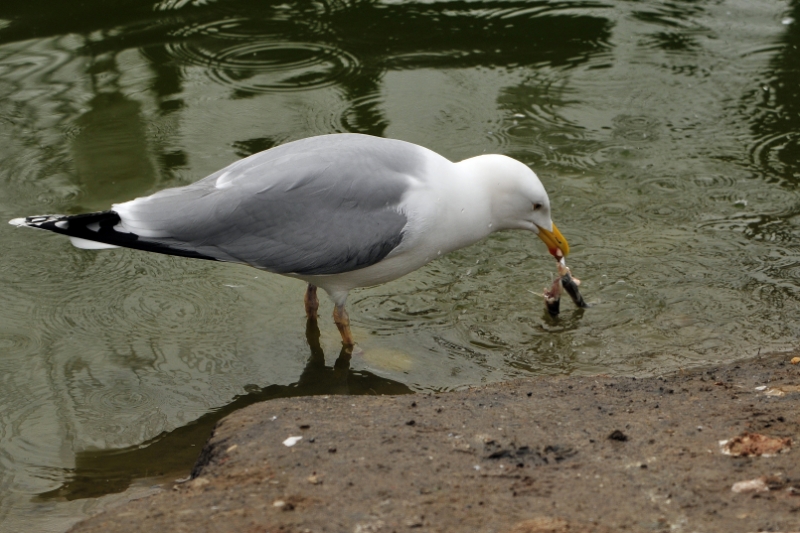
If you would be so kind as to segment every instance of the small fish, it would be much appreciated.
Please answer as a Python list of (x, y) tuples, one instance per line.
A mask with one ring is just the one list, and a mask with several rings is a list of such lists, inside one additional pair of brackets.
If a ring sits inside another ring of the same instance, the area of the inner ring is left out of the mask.
[(574, 279), (568, 271), (564, 276), (559, 279), (564, 289), (571, 298), (577, 307), (582, 308), (588, 308), (589, 306), (583, 298), (579, 291), (578, 285), (580, 281), (575, 278)]
[(542, 295), (544, 297), (546, 310), (553, 317), (559, 316), (560, 308), (560, 299), (562, 286), (561, 282), (561, 278), (556, 278), (553, 283), (550, 289), (545, 289)]
[(564, 289), (571, 298), (577, 307), (582, 308), (588, 308), (589, 306), (582, 297), (579, 291), (580, 280), (572, 276), (570, 270), (566, 265), (563, 258), (558, 261), (558, 270), (561, 284)]
[(580, 294), (579, 290), (580, 280), (572, 276), (570, 270), (566, 265), (562, 256), (558, 263), (558, 276), (553, 282), (549, 289), (545, 289), (541, 295), (544, 299), (546, 309), (550, 316), (555, 317), (559, 315), (560, 311), (560, 301), (562, 289), (568, 294), (577, 307), (582, 308), (588, 308), (589, 306)]

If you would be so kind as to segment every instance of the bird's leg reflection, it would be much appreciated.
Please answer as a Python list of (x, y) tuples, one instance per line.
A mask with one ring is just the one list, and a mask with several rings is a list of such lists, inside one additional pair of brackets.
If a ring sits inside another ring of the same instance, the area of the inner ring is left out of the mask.
[(352, 353), (352, 347), (343, 346), (336, 361), (334, 363), (334, 375), (338, 378), (342, 377), (346, 378), (350, 370), (350, 364)]
[(307, 289), (304, 300), (306, 313), (308, 319), (317, 320), (318, 316), (319, 300), (317, 296), (317, 287), (309, 283)]
[(234, 398), (230, 403), (212, 409), (193, 422), (157, 436), (143, 443), (133, 443), (126, 448), (111, 448), (107, 450), (92, 450), (76, 452), (75, 467), (68, 472), (60, 487), (38, 495), (41, 501), (93, 498), (126, 490), (133, 480), (152, 477), (154, 471), (167, 473), (172, 479), (184, 476), (197, 460), (197, 453), (203, 446), (216, 423), (225, 416), (254, 403), (276, 399), (302, 396), (344, 394), (348, 395), (371, 394), (411, 394), (412, 392), (405, 384), (375, 375), (366, 370), (354, 370), (350, 369), (351, 348), (343, 346), (332, 368), (325, 365), (325, 358), (320, 341), (320, 331), (316, 320), (308, 318), (306, 336), (310, 350), (310, 356), (302, 373), (297, 382), (286, 385), (273, 384), (264, 386), (245, 385), (245, 393)]
[(306, 371), (311, 367), (319, 366), (324, 367), (324, 353), (321, 346), (320, 339), (321, 335), (316, 318), (308, 317), (306, 325), (306, 338), (311, 352), (310, 357), (306, 365)]
[(310, 385), (318, 387), (324, 383), (335, 387), (347, 384), (350, 368), (352, 347), (343, 346), (333, 368), (333, 379), (330, 378), (330, 369), (326, 367), (324, 353), (320, 341), (321, 335), (316, 318), (308, 318), (306, 325), (306, 336), (310, 351), (310, 356), (302, 373), (297, 382), (297, 386), (302, 387)]

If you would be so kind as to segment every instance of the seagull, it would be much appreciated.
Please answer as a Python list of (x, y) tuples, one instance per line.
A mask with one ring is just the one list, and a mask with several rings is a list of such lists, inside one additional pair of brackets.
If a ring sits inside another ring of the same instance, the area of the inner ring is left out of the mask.
[(477, 242), (497, 231), (520, 229), (535, 232), (558, 261), (569, 253), (569, 245), (552, 221), (549, 198), (537, 175), (525, 164), (507, 156), (495, 154), (477, 156), (455, 163), (428, 149), (405, 141), (347, 133), (317, 136), (291, 142), (255, 154), (234, 163), (190, 185), (163, 190), (149, 196), (113, 205), (110, 210), (76, 215), (43, 215), (12, 219), (9, 224), (47, 230), (68, 236), (75, 247), (89, 249), (124, 247), (170, 255), (243, 264), (307, 282), (305, 309), (307, 317), (316, 321), (319, 302), (316, 288), (322, 288), (334, 303), (333, 319), (346, 346), (355, 346), (345, 305), (350, 290), (382, 284), (410, 273), (442, 255)]

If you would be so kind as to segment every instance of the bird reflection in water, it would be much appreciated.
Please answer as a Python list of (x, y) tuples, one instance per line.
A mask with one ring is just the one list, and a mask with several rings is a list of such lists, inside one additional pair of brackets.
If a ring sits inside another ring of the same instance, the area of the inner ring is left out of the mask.
[(83, 451), (76, 454), (74, 468), (62, 472), (64, 483), (57, 489), (38, 495), (38, 500), (73, 500), (96, 497), (125, 491), (136, 479), (148, 479), (149, 483), (169, 483), (188, 474), (216, 423), (225, 416), (254, 403), (281, 398), (317, 395), (386, 395), (409, 394), (414, 392), (404, 384), (363, 371), (350, 368), (351, 349), (343, 347), (333, 365), (327, 367), (320, 341), (320, 331), (315, 320), (308, 319), (306, 329), (306, 336), (310, 352), (309, 359), (297, 382), (287, 385), (245, 386), (245, 394), (235, 397), (231, 403), (206, 414), (187, 425), (161, 434), (147, 442), (121, 449)]

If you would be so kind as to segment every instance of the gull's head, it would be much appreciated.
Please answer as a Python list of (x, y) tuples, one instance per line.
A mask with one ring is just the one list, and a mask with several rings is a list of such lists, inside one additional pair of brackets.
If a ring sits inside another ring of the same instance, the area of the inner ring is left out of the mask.
[(558, 259), (569, 254), (569, 244), (552, 221), (549, 197), (537, 175), (526, 165), (510, 157), (495, 154), (480, 156), (464, 161), (474, 168), (481, 180), (488, 188), (487, 192), (491, 200), (491, 209), (495, 229), (525, 229), (536, 233), (547, 246), (550, 253)]

